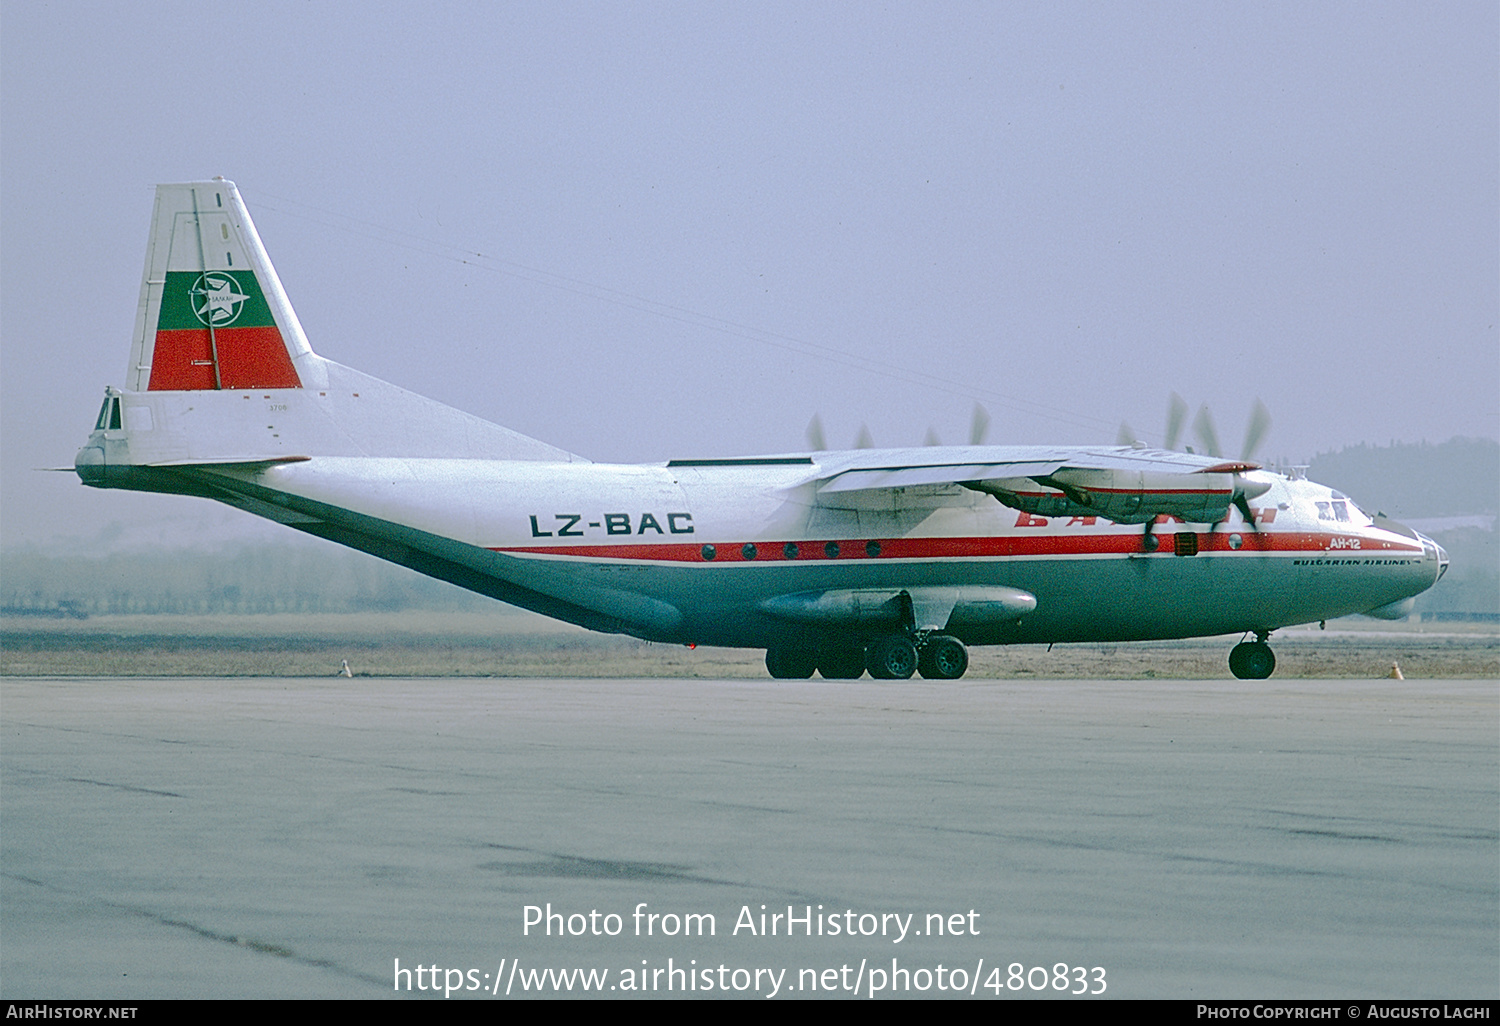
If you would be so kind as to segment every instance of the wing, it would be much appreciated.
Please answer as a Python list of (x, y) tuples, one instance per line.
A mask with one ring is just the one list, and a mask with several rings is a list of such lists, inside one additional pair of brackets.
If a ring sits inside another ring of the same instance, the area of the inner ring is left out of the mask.
[(818, 495), (939, 485), (957, 485), (990, 494), (1007, 506), (1040, 516), (1100, 516), (1119, 523), (1147, 523), (1164, 514), (1199, 523), (1219, 523), (1233, 504), (1246, 513), (1245, 502), (1269, 490), (1269, 482), (1247, 479), (1245, 473), (1259, 469), (1257, 464), (1172, 451), (1130, 447), (1013, 447), (975, 446), (889, 450), (860, 450), (818, 454), (816, 472), (806, 480), (816, 483)]

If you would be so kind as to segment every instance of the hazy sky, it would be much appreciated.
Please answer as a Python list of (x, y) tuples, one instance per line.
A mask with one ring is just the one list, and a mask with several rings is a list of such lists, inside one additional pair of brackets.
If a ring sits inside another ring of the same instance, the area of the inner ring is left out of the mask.
[(72, 544), (91, 552), (125, 536), (198, 541), (252, 520), (198, 500), (98, 491), (30, 468), (69, 465), (92, 424), (104, 384), (123, 384), (155, 183), (223, 175), (238, 183), (313, 345), (321, 354), (600, 461), (801, 450), (814, 412), (834, 445), (848, 445), (864, 422), (878, 445), (964, 440), (975, 400), (989, 408), (993, 443), (1113, 442), (1122, 418), (1159, 442), (1169, 393), (1212, 406), (1228, 448), (1237, 450), (1251, 402), (1262, 397), (1275, 419), (1261, 456), (1302, 458), (1347, 444), (1500, 435), (1499, 17), (1495, 3), (961, 4), (167, 4), (6, 3), (0, 28), (0, 543)]

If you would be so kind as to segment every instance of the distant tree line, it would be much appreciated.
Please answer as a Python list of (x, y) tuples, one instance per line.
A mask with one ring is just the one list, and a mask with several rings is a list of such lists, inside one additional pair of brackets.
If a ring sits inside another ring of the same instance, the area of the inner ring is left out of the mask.
[(1490, 439), (1459, 438), (1440, 443), (1393, 443), (1387, 447), (1360, 445), (1312, 457), (1307, 473), (1311, 479), (1343, 491), (1368, 513), (1383, 512), (1394, 518), (1431, 518), (1500, 512), (1500, 443)]
[(492, 606), (494, 601), (358, 552), (293, 545), (259, 544), (211, 552), (145, 552), (93, 558), (52, 555), (22, 550), (0, 554), (0, 605), (12, 611), (70, 609), (89, 614), (334, 613), (412, 610), (471, 610)]

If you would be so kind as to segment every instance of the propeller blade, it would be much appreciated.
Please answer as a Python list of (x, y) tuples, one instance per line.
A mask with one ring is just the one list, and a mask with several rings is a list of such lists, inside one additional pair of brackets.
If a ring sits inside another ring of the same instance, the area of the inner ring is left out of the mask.
[(1245, 523), (1250, 530), (1259, 532), (1259, 528), (1252, 510), (1245, 495), (1237, 491), (1232, 502), (1241, 514)]
[(1188, 406), (1186, 401), (1175, 391), (1170, 394), (1168, 408), (1164, 446), (1168, 450), (1176, 450), (1188, 413)]
[(923, 445), (929, 447), (939, 446), (942, 444), (938, 435), (933, 427), (929, 425), (924, 440)]
[(1223, 454), (1211, 412), (1206, 404), (1201, 406), (1194, 423), (1194, 428), (1196, 437), (1208, 454), (1216, 458), (1222, 458)]
[(858, 449), (869, 449), (874, 447), (873, 439), (866, 424), (861, 424), (859, 431), (855, 439), (853, 448)]
[(990, 416), (983, 406), (976, 402), (973, 409), (969, 439), (969, 444), (975, 446), (983, 445), (991, 422)]
[(1120, 446), (1132, 446), (1137, 440), (1136, 434), (1129, 424), (1122, 421), (1119, 431), (1117, 435), (1116, 444)]
[(1270, 428), (1272, 422), (1268, 409), (1258, 397), (1253, 407), (1247, 429), (1244, 444), (1241, 451), (1241, 460), (1252, 461), (1255, 451), (1259, 448)]
[(819, 415), (815, 414), (810, 421), (806, 430), (806, 438), (811, 451), (825, 451), (827, 447), (822, 423)]

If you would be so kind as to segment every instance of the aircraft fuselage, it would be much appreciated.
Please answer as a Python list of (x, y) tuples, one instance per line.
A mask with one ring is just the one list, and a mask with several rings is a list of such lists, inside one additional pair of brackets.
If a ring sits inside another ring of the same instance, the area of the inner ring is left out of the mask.
[(824, 630), (817, 622), (789, 620), (764, 607), (778, 596), (826, 591), (999, 586), (1034, 594), (1035, 609), (1018, 618), (951, 624), (947, 631), (970, 644), (1144, 640), (1261, 631), (1376, 609), (1433, 585), (1441, 569), (1438, 547), (1397, 525), (1376, 523), (1326, 486), (1264, 472), (1255, 475), (1271, 485), (1252, 507), (1253, 526), (1235, 509), (1219, 524), (1192, 524), (1161, 516), (1150, 531), (1092, 516), (1041, 517), (1004, 506), (988, 495), (953, 484), (817, 495), (818, 453), (747, 461), (689, 461), (642, 465), (341, 456), (268, 464), (121, 469), (121, 487), (131, 473), (156, 476), (161, 490), (200, 491), (298, 528), (390, 557), (399, 544), (452, 566), (460, 584), (487, 577), (508, 600), (588, 626), (668, 642), (754, 647)]

